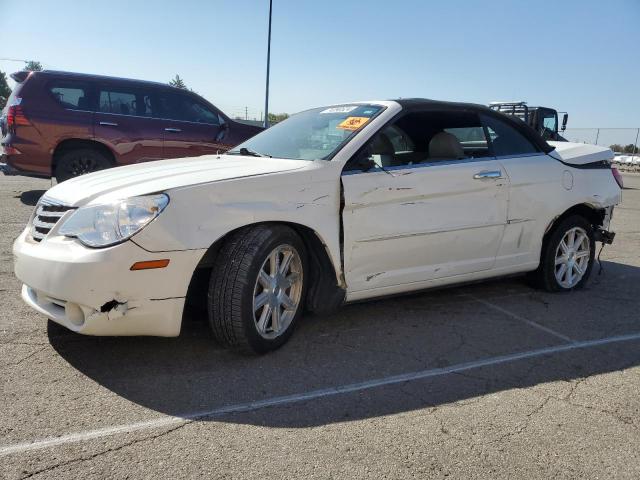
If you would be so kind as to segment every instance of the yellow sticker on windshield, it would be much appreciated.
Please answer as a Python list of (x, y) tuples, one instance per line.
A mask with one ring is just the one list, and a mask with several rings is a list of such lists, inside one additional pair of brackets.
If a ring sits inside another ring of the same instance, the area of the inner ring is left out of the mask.
[(357, 130), (367, 123), (371, 119), (368, 117), (348, 117), (343, 121), (339, 124), (338, 124), (336, 128), (353, 131)]

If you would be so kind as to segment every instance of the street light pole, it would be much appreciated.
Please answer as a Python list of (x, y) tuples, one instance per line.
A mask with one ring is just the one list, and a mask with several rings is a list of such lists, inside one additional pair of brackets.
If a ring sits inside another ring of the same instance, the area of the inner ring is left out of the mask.
[(269, 85), (270, 63), (270, 56), (271, 34), (272, 12), (272, 0), (269, 0), (269, 10), (268, 33), (268, 41), (267, 58), (266, 81), (265, 104), (264, 123), (264, 127), (268, 129), (268, 114), (269, 92)]

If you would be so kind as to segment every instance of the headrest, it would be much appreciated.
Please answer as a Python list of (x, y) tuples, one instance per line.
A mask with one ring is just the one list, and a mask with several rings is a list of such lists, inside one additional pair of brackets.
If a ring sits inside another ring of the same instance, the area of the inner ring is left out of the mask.
[(465, 157), (464, 150), (459, 140), (452, 134), (445, 132), (438, 132), (431, 140), (429, 144), (429, 158), (456, 159), (461, 159)]
[(374, 139), (371, 145), (372, 154), (385, 155), (395, 155), (395, 150), (393, 145), (385, 133), (378, 133)]

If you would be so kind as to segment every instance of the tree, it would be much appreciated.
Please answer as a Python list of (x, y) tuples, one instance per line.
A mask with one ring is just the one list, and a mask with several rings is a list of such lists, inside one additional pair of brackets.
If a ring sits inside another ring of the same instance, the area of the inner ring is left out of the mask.
[(180, 78), (178, 74), (176, 74), (175, 78), (169, 81), (170, 86), (182, 89), (188, 89), (186, 85), (182, 79)]
[(284, 113), (277, 114), (269, 113), (268, 116), (268, 121), (271, 125), (272, 124), (278, 123), (288, 118), (290, 114)]
[(26, 62), (24, 69), (26, 71), (41, 71), (44, 69), (43, 68), (40, 62), (31, 60), (33, 61), (31, 61)]
[(612, 151), (613, 151), (617, 153), (634, 154), (638, 152), (640, 150), (633, 144), (629, 144), (625, 146), (618, 144), (614, 144), (609, 147)]
[(4, 108), (11, 93), (11, 89), (9, 87), (5, 73), (0, 71), (0, 111)]

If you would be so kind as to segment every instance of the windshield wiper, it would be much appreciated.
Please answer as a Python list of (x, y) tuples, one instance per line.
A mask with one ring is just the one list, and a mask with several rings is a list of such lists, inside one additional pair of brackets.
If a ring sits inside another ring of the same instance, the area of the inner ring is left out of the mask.
[(227, 152), (227, 154), (236, 155), (250, 156), (257, 157), (267, 157), (272, 158), (272, 156), (271, 155), (261, 154), (261, 153), (250, 150), (244, 147), (243, 147), (238, 150), (232, 150)]

